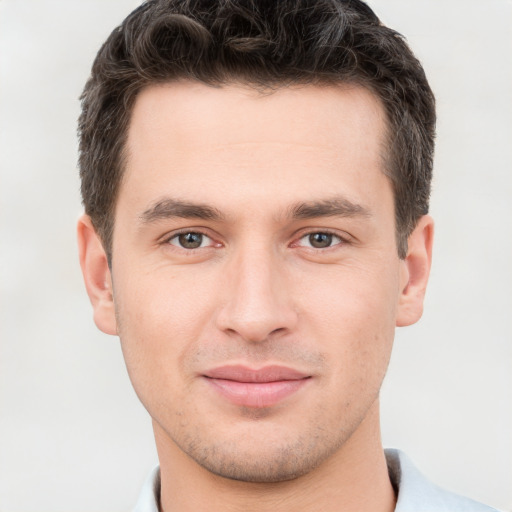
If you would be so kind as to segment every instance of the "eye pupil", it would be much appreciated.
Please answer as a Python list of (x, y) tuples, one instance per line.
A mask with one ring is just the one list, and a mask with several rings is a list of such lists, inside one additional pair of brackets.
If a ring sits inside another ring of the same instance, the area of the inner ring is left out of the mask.
[(203, 235), (200, 233), (196, 233), (190, 232), (188, 233), (184, 233), (179, 235), (178, 239), (181, 246), (188, 249), (193, 249), (198, 248), (201, 246), (203, 239)]
[(312, 247), (319, 248), (324, 248), (329, 247), (332, 243), (332, 235), (328, 233), (314, 233), (309, 235), (309, 241)]

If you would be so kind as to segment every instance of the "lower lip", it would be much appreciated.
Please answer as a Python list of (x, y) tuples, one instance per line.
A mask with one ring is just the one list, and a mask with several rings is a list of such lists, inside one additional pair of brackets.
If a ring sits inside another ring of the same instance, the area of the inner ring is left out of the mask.
[(251, 383), (220, 379), (210, 378), (205, 378), (214, 388), (218, 392), (234, 404), (240, 406), (255, 408), (263, 408), (275, 405), (300, 390), (309, 380), (308, 378), (293, 380), (288, 380), (258, 383)]

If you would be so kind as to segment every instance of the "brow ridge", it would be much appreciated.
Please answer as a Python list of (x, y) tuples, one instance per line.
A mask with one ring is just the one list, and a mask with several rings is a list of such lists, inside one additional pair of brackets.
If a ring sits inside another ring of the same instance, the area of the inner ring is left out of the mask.
[[(170, 198), (165, 198), (156, 202), (148, 208), (140, 215), (140, 219), (143, 224), (148, 224), (160, 220), (174, 218), (199, 219), (220, 221), (224, 219), (224, 215), (217, 209), (211, 206), (199, 203)], [(335, 197), (316, 201), (304, 202), (300, 202), (293, 205), (288, 209), (288, 217), (297, 220), (304, 220), (321, 217), (338, 216), (347, 217), (362, 216), (367, 217), (371, 216), (370, 210), (362, 205), (355, 203), (343, 197)]]
[(140, 215), (140, 219), (143, 224), (147, 224), (153, 222), (164, 219), (168, 219), (177, 217), (180, 218), (194, 219), (219, 220), (223, 218), (222, 213), (215, 208), (204, 204), (169, 198), (165, 198), (156, 202)]
[(338, 216), (347, 217), (353, 217), (357, 216), (370, 217), (371, 213), (368, 208), (360, 204), (355, 203), (343, 197), (335, 197), (329, 199), (299, 203), (291, 207), (290, 212), (290, 217), (299, 220), (303, 220), (320, 217)]

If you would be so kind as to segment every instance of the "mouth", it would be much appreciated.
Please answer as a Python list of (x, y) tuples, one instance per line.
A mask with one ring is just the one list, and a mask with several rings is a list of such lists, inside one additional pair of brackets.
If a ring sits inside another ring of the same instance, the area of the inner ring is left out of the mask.
[(240, 365), (228, 365), (209, 370), (203, 376), (216, 392), (235, 405), (253, 408), (264, 408), (273, 406), (294, 394), (310, 381), (311, 376), (288, 367), (275, 365), (264, 367), (260, 369), (253, 369)]

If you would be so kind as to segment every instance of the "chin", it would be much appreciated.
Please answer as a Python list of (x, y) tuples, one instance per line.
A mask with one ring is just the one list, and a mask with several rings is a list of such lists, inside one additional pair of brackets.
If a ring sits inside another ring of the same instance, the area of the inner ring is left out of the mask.
[(339, 439), (326, 439), (314, 434), (293, 440), (281, 437), (278, 442), (271, 435), (264, 439), (256, 439), (249, 437), (242, 439), (233, 438), (219, 443), (201, 447), (198, 443), (193, 443), (182, 448), (195, 462), (212, 474), (232, 480), (255, 483), (273, 483), (289, 481), (307, 474), (318, 466), (336, 452), (341, 444)]
[(310, 472), (316, 465), (311, 466), (310, 461), (299, 460), (296, 456), (291, 455), (287, 456), (281, 456), (271, 459), (260, 456), (258, 461), (247, 457), (240, 461), (240, 457), (234, 458), (231, 457), (219, 460), (200, 460), (196, 461), (205, 469), (211, 473), (220, 477), (241, 482), (256, 483), (275, 483), (293, 480)]

